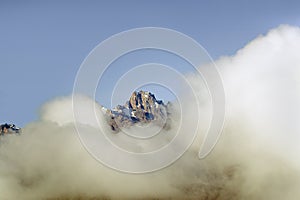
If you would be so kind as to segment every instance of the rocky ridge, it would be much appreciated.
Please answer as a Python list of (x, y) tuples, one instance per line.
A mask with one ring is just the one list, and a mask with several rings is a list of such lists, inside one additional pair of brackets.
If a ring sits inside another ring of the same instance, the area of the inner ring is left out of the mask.
[(128, 128), (136, 124), (141, 124), (139, 125), (147, 124), (151, 122), (155, 123), (156, 125), (164, 127), (166, 123), (168, 116), (168, 103), (166, 106), (161, 100), (157, 100), (154, 94), (150, 92), (142, 90), (138, 92), (133, 92), (129, 100), (123, 105), (119, 105), (112, 109), (106, 109), (105, 113), (109, 124), (112, 130), (118, 132), (122, 128)]

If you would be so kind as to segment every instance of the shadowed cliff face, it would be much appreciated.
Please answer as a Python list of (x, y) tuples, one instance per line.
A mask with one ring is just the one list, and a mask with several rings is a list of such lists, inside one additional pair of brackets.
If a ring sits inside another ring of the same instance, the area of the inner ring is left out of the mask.
[(136, 92), (135, 90), (132, 94), (129, 100), (123, 105), (119, 105), (111, 110), (107, 110), (106, 113), (108, 120), (109, 125), (110, 125), (112, 130), (118, 132), (122, 128), (128, 128), (136, 124), (143, 125), (147, 124), (151, 122), (155, 123), (157, 125), (162, 127), (166, 127), (166, 123), (168, 116), (168, 107), (170, 106), (170, 102), (166, 105), (160, 100), (155, 99), (155, 95), (150, 92), (146, 91), (142, 91)]

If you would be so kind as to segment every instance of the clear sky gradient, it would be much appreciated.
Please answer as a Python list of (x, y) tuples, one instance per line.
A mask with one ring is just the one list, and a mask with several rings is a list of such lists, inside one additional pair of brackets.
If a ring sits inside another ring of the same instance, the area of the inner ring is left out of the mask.
[[(7, 122), (23, 126), (27, 123), (37, 119), (39, 107), (45, 102), (57, 96), (71, 95), (76, 73), (80, 65), (89, 52), (102, 41), (112, 35), (133, 28), (149, 26), (170, 28), (184, 33), (198, 41), (209, 53), (214, 60), (223, 55), (232, 55), (240, 48), (256, 37), (281, 24), (300, 25), (300, 1), (258, 1), (132, 1), (9, 1), (0, 0), (0, 63), (1, 73), (0, 123)], [(97, 99), (106, 106), (106, 100)]]

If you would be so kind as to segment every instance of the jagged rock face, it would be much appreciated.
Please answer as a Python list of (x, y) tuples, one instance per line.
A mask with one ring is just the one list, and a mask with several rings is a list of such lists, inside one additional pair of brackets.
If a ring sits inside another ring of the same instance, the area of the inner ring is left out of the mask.
[(106, 110), (106, 114), (108, 117), (108, 122), (111, 127), (113, 131), (119, 131), (120, 127), (129, 127), (137, 123), (144, 123), (155, 122), (159, 125), (164, 126), (166, 120), (168, 116), (167, 107), (162, 101), (156, 99), (153, 93), (145, 91), (140, 91), (138, 92), (133, 92), (129, 100), (124, 105), (119, 105), (111, 110)]
[(153, 94), (149, 93), (151, 92), (139, 91), (141, 92), (134, 92), (131, 96), (129, 102), (129, 107), (134, 111), (141, 109), (145, 111), (146, 112), (150, 113), (151, 111), (151, 106), (155, 104), (155, 102), (158, 102)]

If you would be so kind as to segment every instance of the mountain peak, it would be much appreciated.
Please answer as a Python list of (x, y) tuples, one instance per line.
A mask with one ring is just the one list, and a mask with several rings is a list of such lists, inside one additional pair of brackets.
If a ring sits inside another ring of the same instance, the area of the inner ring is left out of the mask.
[(155, 95), (150, 92), (140, 90), (142, 91), (137, 92), (133, 92), (129, 100), (129, 108), (130, 108), (134, 111), (141, 109), (147, 112), (151, 112), (152, 106), (154, 106), (156, 104), (163, 104), (162, 101), (158, 101), (155, 97)]
[(155, 95), (150, 92), (141, 90), (139, 91), (134, 91), (128, 101), (123, 105), (119, 105), (111, 110), (107, 110), (106, 115), (107, 113), (109, 124), (114, 131), (118, 131), (122, 127), (129, 127), (137, 123), (148, 123), (153, 121), (157, 122), (161, 124), (165, 122), (167, 118), (167, 108), (163, 102), (163, 101), (156, 99)]

